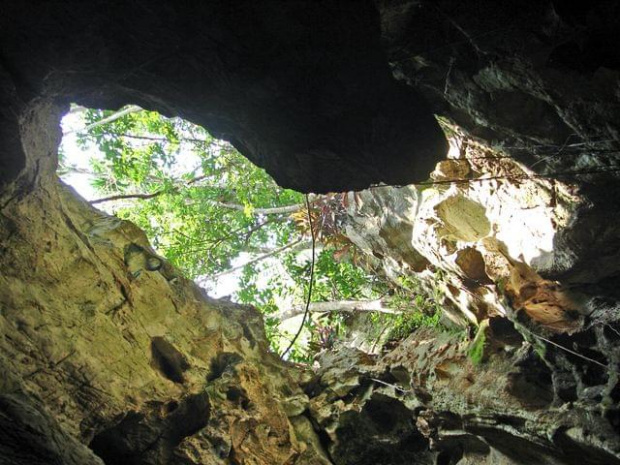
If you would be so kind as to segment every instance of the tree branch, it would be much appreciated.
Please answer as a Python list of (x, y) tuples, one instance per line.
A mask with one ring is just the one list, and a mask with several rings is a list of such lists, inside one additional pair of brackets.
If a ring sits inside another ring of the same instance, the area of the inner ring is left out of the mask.
[(245, 266), (257, 263), (271, 257), (276, 255), (286, 250), (291, 249), (302, 242), (302, 238), (297, 240), (276, 249), (268, 253), (255, 258), (241, 265), (231, 268), (227, 270), (214, 275), (208, 277), (210, 280), (215, 281), (222, 277), (233, 273), (244, 268)]
[[(254, 225), (248, 230), (246, 226), (234, 229), (222, 236), (198, 240), (191, 238), (180, 231), (176, 231), (191, 241), (188, 247), (188, 244), (180, 245), (177, 241), (177, 245), (171, 246), (170, 249), (183, 249), (183, 254), (192, 253), (196, 253), (200, 251), (209, 250), (227, 240), (240, 233), (252, 234), (267, 225), (280, 221), (280, 219), (274, 217)], [(266, 253), (271, 251), (271, 250), (264, 252)]]
[(164, 193), (164, 190), (160, 190), (153, 193), (147, 194), (139, 194), (141, 193), (133, 194), (123, 194), (111, 196), (90, 201), (90, 205), (111, 201), (129, 199), (148, 199), (156, 197)]
[(126, 115), (132, 113), (138, 112), (144, 110), (140, 107), (135, 105), (130, 105), (119, 111), (111, 115), (98, 121), (84, 127), (84, 128), (72, 130), (65, 133), (62, 135), (66, 135), (74, 133), (82, 133), (88, 131), (92, 129), (109, 123), (121, 118)]
[[(243, 246), (241, 249), (242, 252), (251, 253), (260, 253), (265, 254), (270, 253), (278, 249), (271, 247), (244, 246)], [(294, 252), (308, 250), (311, 246), (311, 241), (306, 241), (304, 242), (300, 242), (289, 249)]]
[[(252, 208), (253, 213), (265, 215), (276, 214), (293, 213), (298, 211), (304, 206), (301, 204), (296, 204), (292, 205), (279, 207), (259, 208)], [(210, 201), (215, 205), (224, 208), (232, 209), (241, 211), (245, 211), (245, 207), (244, 205), (215, 201)]]
[(57, 170), (57, 175), (62, 176), (69, 174), (83, 174), (91, 176), (97, 176), (97, 173), (91, 170), (85, 168), (81, 168), (74, 165), (64, 166), (61, 164)]
[[(132, 139), (149, 141), (158, 142), (164, 142), (169, 143), (171, 141), (165, 137), (151, 136), (139, 135), (128, 133), (122, 133), (120, 134), (106, 131), (105, 134), (114, 136), (118, 137), (122, 137)], [(198, 138), (194, 138), (180, 137), (178, 142), (210, 143), (210, 140)]]
[[(121, 194), (97, 199), (90, 202), (92, 205), (105, 202), (117, 200), (136, 199), (148, 199), (156, 197), (167, 191), (164, 190), (160, 190), (152, 193)], [(290, 213), (297, 211), (304, 206), (300, 204), (286, 206), (265, 208), (253, 208), (252, 211), (254, 214), (271, 215)], [(245, 205), (234, 204), (212, 200), (206, 200), (205, 198), (204, 202), (211, 204), (217, 207), (241, 211), (245, 211)], [(187, 186), (191, 185), (205, 178), (207, 176), (201, 176), (185, 182)]]
[[(367, 301), (352, 301), (346, 300), (342, 301), (320, 302), (312, 302), (309, 306), (309, 311), (313, 313), (331, 313), (329, 312), (341, 313), (374, 312), (392, 314), (400, 314), (401, 312), (385, 306), (382, 299)], [(298, 305), (280, 313), (280, 319), (283, 321), (304, 313), (304, 306)]]

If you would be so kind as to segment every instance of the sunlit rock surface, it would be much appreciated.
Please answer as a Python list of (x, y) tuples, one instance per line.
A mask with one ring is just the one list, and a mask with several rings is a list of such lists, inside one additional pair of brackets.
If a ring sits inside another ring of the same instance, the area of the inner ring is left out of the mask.
[[(1, 363), (5, 373), (0, 392), (0, 430), (9, 431), (13, 423), (43, 430), (50, 443), (39, 438), (39, 449), (24, 455), (32, 446), (27, 435), (13, 431), (13, 440), (1, 440), (4, 463), (48, 463), (46, 458), (64, 463), (88, 463), (68, 458), (84, 451), (76, 439), (87, 445), (108, 464), (227, 463), (234, 458), (238, 463), (278, 464), (297, 459), (299, 463), (322, 463), (314, 437), (299, 440), (289, 417), (299, 416), (307, 400), (291, 375), (274, 354), (268, 354), (262, 319), (254, 308), (236, 306), (207, 299), (195, 284), (180, 276), (167, 264), (155, 272), (135, 264), (131, 272), (127, 263), (127, 250), (138, 245), (144, 254), (151, 254), (145, 235), (132, 224), (93, 210), (61, 184), (45, 185), (3, 210), (2, 293), (0, 297), (2, 338)], [(39, 419), (29, 411), (35, 409), (40, 417), (52, 416), (57, 424)], [(101, 463), (92, 456), (89, 463)]]
[[(590, 274), (569, 265), (578, 263), (585, 244), (561, 242), (556, 238), (569, 231), (575, 237), (589, 237), (588, 225), (571, 220), (585, 205), (577, 186), (537, 177), (531, 171), (499, 153), (471, 141), (459, 140), (448, 159), (439, 163), (426, 184), (398, 188), (386, 186), (349, 194), (348, 201), (347, 237), (383, 267), (384, 274), (398, 283), (401, 276), (412, 276), (440, 298), (449, 330), (419, 330), (390, 352), (350, 364), (362, 354), (350, 354), (345, 358), (323, 357), (320, 385), (324, 387), (311, 401), (311, 411), (332, 433), (334, 454), (345, 453), (349, 420), (353, 410), (357, 422), (383, 431), (383, 441), (393, 444), (391, 463), (407, 463), (407, 455), (419, 453), (407, 448), (416, 442), (398, 443), (402, 431), (394, 417), (376, 415), (378, 401), (382, 410), (407, 409), (416, 419), (416, 428), (409, 424), (408, 434), (426, 436), (435, 455), (417, 463), (501, 463), (512, 464), (549, 463), (619, 463), (620, 443), (618, 411), (618, 364), (620, 358), (618, 302), (600, 286), (592, 286), (606, 270), (611, 280), (619, 269), (592, 269)], [(564, 277), (554, 276), (554, 265), (568, 256), (574, 260), (564, 265)], [(373, 444), (363, 443), (369, 456), (385, 454)], [(616, 253), (613, 239), (600, 253)], [(587, 277), (586, 283), (573, 283), (573, 276)], [(370, 348), (359, 335), (354, 345)], [(366, 463), (361, 454), (353, 463)], [(397, 399), (399, 406), (386, 407)]]
[(448, 271), (455, 281), (445, 289), (447, 295), (469, 321), (477, 322), (476, 314), (505, 314), (500, 296), (493, 299), (491, 284), (499, 284), (520, 288), (528, 285), (537, 286), (545, 281), (539, 276), (549, 272), (554, 264), (567, 255), (575, 255), (574, 251), (554, 247), (555, 236), (569, 227), (570, 218), (581, 204), (576, 187), (533, 176), (530, 170), (499, 154), (473, 143), (450, 152), (452, 157), (438, 164), (429, 181), (421, 185), (398, 188), (386, 186), (349, 194), (347, 234), (363, 251), (380, 259), (387, 275), (395, 279), (400, 274), (407, 271), (430, 274), (432, 268)]

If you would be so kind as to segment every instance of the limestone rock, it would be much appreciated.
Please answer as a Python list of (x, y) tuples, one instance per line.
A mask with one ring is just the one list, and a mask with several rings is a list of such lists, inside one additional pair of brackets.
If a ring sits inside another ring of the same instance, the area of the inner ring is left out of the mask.
[[(469, 343), (456, 336), (423, 329), (414, 334), (394, 350), (375, 360), (371, 366), (358, 365), (359, 354), (349, 351), (336, 358), (324, 359), (319, 373), (321, 390), (315, 392), (311, 400), (311, 412), (316, 422), (330, 432), (329, 452), (336, 462), (360, 465), (378, 463), (401, 464), (472, 463), (522, 465), (537, 463), (577, 464), (581, 461), (594, 464), (619, 464), (620, 439), (610, 418), (614, 413), (594, 403), (557, 404), (554, 400), (559, 393), (553, 389), (552, 372), (541, 360), (531, 356), (517, 330), (492, 323), (489, 327), (493, 340), (504, 339), (504, 344), (488, 346), (485, 364), (475, 364), (468, 354)], [(357, 387), (339, 395), (337, 387), (343, 377), (357, 377)], [(363, 441), (364, 437), (374, 437), (373, 441)]]
[[(608, 294), (606, 301), (600, 298), (605, 288), (571, 284), (575, 276), (593, 283), (609, 271), (611, 283), (619, 269), (579, 267), (589, 229), (599, 226), (573, 220), (589, 202), (571, 185), (527, 175), (527, 169), (489, 149), (465, 142), (457, 157), (466, 157), (472, 169), (467, 183), (437, 182), (403, 188), (386, 187), (359, 192), (348, 205), (347, 236), (372, 257), (380, 257), (385, 274), (398, 284), (400, 275), (416, 276), (426, 288), (440, 288), (445, 315), (458, 326), (477, 325), (476, 337), (420, 330), (389, 353), (375, 359), (370, 373), (364, 367), (334, 376), (337, 367), (359, 366), (354, 356), (341, 360), (325, 359), (321, 374), (322, 392), (311, 399), (311, 412), (319, 424), (329, 425), (332, 455), (341, 446), (347, 436), (349, 412), (354, 411), (358, 422), (367, 421), (366, 404), (379, 392), (399, 401), (399, 405), (416, 418), (415, 428), (435, 454), (421, 459), (419, 463), (494, 463), (517, 464), (540, 463), (577, 463), (585, 457), (594, 464), (618, 463), (617, 377), (614, 369), (619, 361), (617, 300)], [(357, 389), (334, 399), (331, 388), (344, 379), (356, 380)], [(564, 279), (553, 279), (555, 256), (572, 256), (571, 266), (564, 267)], [(428, 264), (421, 270), (402, 258), (414, 251)], [(597, 244), (610, 239), (605, 250), (615, 251), (613, 236), (597, 237)], [(568, 233), (582, 241), (557, 241)], [(408, 457), (404, 444), (392, 443), (403, 450), (399, 457)], [(392, 458), (390, 463), (407, 463), (405, 459)]]

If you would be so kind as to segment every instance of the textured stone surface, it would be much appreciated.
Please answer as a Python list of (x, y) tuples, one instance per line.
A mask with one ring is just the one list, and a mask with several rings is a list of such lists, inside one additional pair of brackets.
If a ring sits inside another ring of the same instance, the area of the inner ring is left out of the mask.
[[(476, 333), (458, 335), (420, 330), (391, 352), (364, 364), (356, 360), (360, 355), (350, 353), (341, 359), (324, 356), (320, 383), (325, 389), (311, 399), (311, 413), (331, 431), (333, 455), (346, 442), (348, 420), (340, 417), (354, 408), (359, 423), (381, 424), (381, 419), (372, 419), (372, 400), (387, 393), (401, 404), (394, 411), (405, 407), (416, 419), (416, 431), (423, 434), (436, 454), (418, 463), (486, 463), (525, 464), (620, 463), (617, 366), (620, 360), (618, 298), (607, 286), (617, 282), (618, 267), (580, 267), (581, 257), (600, 227), (596, 222), (574, 222), (586, 203), (577, 186), (531, 176), (529, 170), (491, 150), (467, 140), (459, 140), (461, 149), (450, 153), (456, 158), (439, 163), (433, 177), (437, 182), (418, 186), (376, 188), (349, 195), (346, 235), (371, 257), (378, 257), (386, 275), (398, 283), (401, 276), (414, 276), (440, 299), (446, 319), (461, 326), (474, 325)], [(616, 252), (616, 241), (611, 235), (596, 237), (597, 245), (607, 244), (595, 251), (603, 264)], [(395, 445), (394, 456), (388, 463), (407, 463), (407, 449), (396, 444), (397, 428), (382, 439)], [(468, 173), (462, 182), (445, 183), (448, 167), (458, 167), (452, 175)], [(560, 242), (556, 239), (569, 231), (581, 241)], [(554, 265), (565, 259), (563, 277), (554, 276)], [(343, 392), (343, 380), (352, 380)], [(576, 276), (585, 281), (575, 285)], [(375, 446), (365, 443), (371, 452)]]
[[(608, 0), (593, 2), (573, 2), (570, 6), (564, 2), (550, 0), (521, 2), (481, 0), (475, 2), (407, 0), (377, 0), (382, 20), (382, 37), (395, 73), (412, 85), (424, 90), (440, 113), (454, 118), (462, 126), (487, 139), (504, 140), (511, 138), (536, 144), (556, 144), (560, 146), (571, 136), (568, 142), (612, 140), (617, 142), (619, 101), (617, 90), (620, 56), (618, 52), (620, 15), (617, 2)], [(575, 162), (574, 156), (566, 156), (561, 158), (568, 166)]]
[[(560, 234), (557, 239), (559, 245), (584, 241), (601, 248), (598, 240), (618, 239), (619, 224), (615, 218), (619, 199), (617, 180), (620, 169), (620, 5), (614, 0), (569, 3), (550, 0), (530, 0), (521, 2), (481, 0), (475, 2), (408, 0), (376, 0), (382, 18), (382, 37), (394, 75), (426, 95), (435, 113), (447, 117), (474, 136), (504, 147), (506, 153), (522, 162), (538, 174), (583, 186), (582, 195), (588, 199), (572, 222), (599, 223), (598, 231), (587, 239), (570, 229)], [(608, 263), (590, 256), (584, 246), (577, 262), (569, 263), (574, 257), (567, 256), (553, 265), (558, 276), (570, 269), (575, 273), (579, 266), (586, 276), (593, 266), (606, 270)]]
[[(314, 419), (330, 436), (329, 450), (336, 463), (363, 465), (376, 463), (395, 464), (523, 464), (619, 464), (620, 440), (615, 422), (609, 420), (617, 413), (596, 402), (567, 404), (555, 403), (550, 368), (529, 352), (515, 330), (494, 326), (496, 344), (488, 346), (485, 364), (475, 365), (468, 355), (469, 343), (458, 336), (420, 329), (393, 351), (375, 359), (349, 348), (337, 354), (326, 354), (320, 360), (322, 367), (311, 391), (310, 411)], [(504, 345), (496, 343), (502, 336)], [(363, 440), (373, 436), (373, 441)]]
[[(63, 187), (48, 186), (3, 209), (3, 222), (11, 225), (11, 234), (3, 240), (2, 267), (11, 271), (3, 273), (0, 306), (2, 310), (2, 369), (20, 377), (31, 399), (42, 398), (46, 409), (62, 427), (57, 434), (70, 435), (88, 444), (108, 463), (218, 463), (233, 456), (237, 463), (287, 463), (308, 448), (297, 439), (287, 416), (287, 398), (304, 398), (283, 364), (267, 352), (262, 320), (255, 310), (208, 301), (194, 284), (168, 271), (129, 273), (124, 261), (124, 248), (133, 243), (149, 250), (145, 236), (135, 226), (92, 210)], [(306, 452), (308, 463), (321, 463), (311, 450)], [(44, 428), (36, 421), (28, 426)], [(8, 463), (31, 463), (17, 460)]]
[[(2, 436), (0, 443), (0, 463), (7, 464), (22, 464), (45, 465), (51, 463), (55, 463), (71, 465), (103, 465), (102, 460), (96, 456), (91, 450), (61, 428), (45, 408), (31, 396), (26, 395), (15, 386), (9, 391), (3, 386), (3, 393), (0, 397), (0, 432)], [(5, 372), (3, 380), (5, 384), (13, 374)]]
[[(583, 316), (592, 311), (595, 297), (601, 293), (591, 283), (605, 278), (612, 279), (620, 270), (614, 259), (616, 251), (614, 234), (595, 238), (601, 246), (598, 252), (600, 261), (609, 265), (584, 269), (578, 264), (591, 254), (591, 238), (601, 228), (597, 222), (575, 222), (580, 213), (588, 204), (575, 185), (530, 176), (532, 171), (478, 144), (465, 142), (460, 151), (450, 153), (455, 157), (440, 163), (434, 175), (435, 181), (418, 186), (376, 188), (349, 195), (347, 233), (350, 239), (370, 256), (379, 257), (386, 274), (394, 279), (403, 273), (423, 273), (430, 286), (434, 285), (433, 270), (439, 269), (447, 272), (443, 290), (449, 305), (457, 308), (461, 317), (476, 323), (486, 315), (506, 315), (504, 299), (508, 294), (513, 309), (526, 311), (532, 318), (568, 328), (573, 327), (575, 317), (566, 316), (559, 319), (557, 308), (562, 308), (565, 314), (577, 313)], [(453, 178), (448, 182), (436, 174), (445, 168), (446, 162), (466, 168), (469, 175), (463, 178)], [(550, 279), (558, 277), (556, 271), (560, 266), (564, 272), (559, 285)], [(560, 241), (569, 235), (580, 240)]]
[(515, 2), (482, 0), (473, 2), (408, 0), (376, 0), (381, 15), (382, 37), (394, 75), (423, 93), (429, 101), (434, 112), (455, 122), (473, 136), (503, 147), (504, 153), (517, 159), (537, 175), (580, 186), (581, 205), (571, 216), (569, 227), (559, 229), (553, 240), (553, 253), (540, 257), (547, 275), (573, 284), (596, 283), (610, 276), (617, 276), (618, 250), (620, 225), (617, 213), (620, 196), (617, 179), (620, 171), (620, 5), (614, 0), (570, 3), (552, 0)]

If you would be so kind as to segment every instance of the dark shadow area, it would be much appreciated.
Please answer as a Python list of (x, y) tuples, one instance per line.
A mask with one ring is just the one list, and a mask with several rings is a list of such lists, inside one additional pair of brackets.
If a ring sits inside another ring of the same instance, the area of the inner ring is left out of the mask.
[[(404, 184), (424, 179), (447, 150), (447, 143), (430, 109), (417, 91), (394, 80), (382, 48), (380, 22), (374, 3), (369, 0), (342, 3), (305, 1), (294, 2), (266, 1), (213, 2), (185, 4), (169, 1), (154, 2), (146, 9), (142, 3), (127, 2), (115, 3), (98, 0), (79, 3), (64, 1), (34, 5), (24, 2), (7, 2), (0, 20), (0, 93), (6, 130), (16, 134), (15, 119), (9, 122), (10, 114), (20, 114), (29, 99), (50, 97), (61, 103), (75, 102), (86, 107), (113, 109), (132, 103), (168, 116), (179, 116), (207, 128), (215, 137), (229, 141), (255, 164), (266, 169), (281, 186), (304, 191), (324, 192), (366, 187), (373, 183)], [(12, 179), (25, 161), (16, 158), (2, 161), (2, 178)], [(13, 140), (6, 136), (3, 146)]]
[(227, 370), (234, 370), (235, 366), (244, 360), (238, 353), (233, 353), (223, 352), (211, 361), (210, 371), (207, 377), (207, 381), (210, 382), (214, 381), (221, 377)]
[(109, 465), (130, 465), (161, 464), (171, 463), (175, 447), (186, 437), (191, 436), (206, 426), (210, 416), (210, 405), (207, 393), (188, 396), (175, 406), (163, 405), (145, 412), (128, 412), (116, 425), (102, 431), (95, 436), (90, 444), (91, 449)]
[(174, 346), (162, 337), (153, 337), (151, 343), (152, 362), (155, 368), (165, 377), (173, 382), (182, 384), (184, 381), (183, 373), (191, 366), (183, 354), (177, 350)]
[[(361, 413), (350, 411), (344, 413), (340, 419), (340, 426), (337, 431), (339, 442), (337, 446), (332, 448), (330, 452), (335, 462), (341, 465), (374, 465), (379, 464), (402, 465), (414, 463), (433, 463), (436, 453), (429, 451), (428, 440), (417, 430), (412, 413), (399, 401), (376, 393), (365, 405)], [(370, 442), (367, 438), (374, 438)]]

